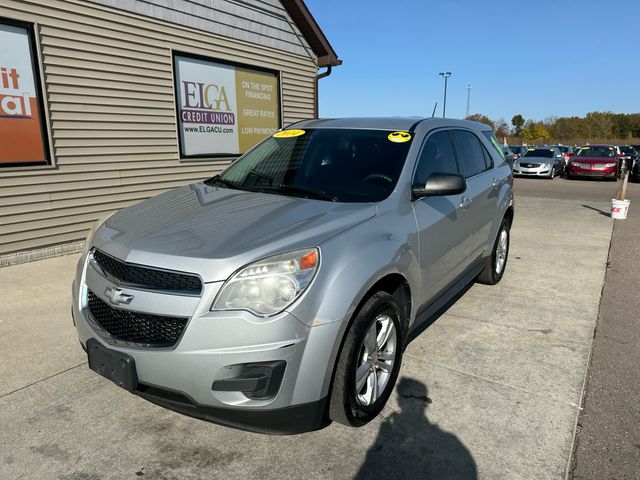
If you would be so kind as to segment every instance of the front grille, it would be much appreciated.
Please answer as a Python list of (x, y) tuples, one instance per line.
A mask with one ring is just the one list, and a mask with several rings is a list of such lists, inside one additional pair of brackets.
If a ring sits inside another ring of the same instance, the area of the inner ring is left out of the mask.
[(88, 295), (88, 305), (90, 313), (99, 326), (117, 340), (157, 347), (169, 347), (175, 345), (179, 339), (186, 325), (188, 319), (183, 317), (170, 317), (117, 309), (106, 303), (89, 290)]
[(170, 272), (144, 267), (129, 264), (110, 256), (96, 249), (93, 253), (93, 258), (103, 271), (110, 275), (119, 281), (141, 287), (141, 288), (156, 289), (196, 294), (200, 293), (202, 289), (202, 283), (199, 277), (189, 274)]
[(530, 168), (536, 168), (540, 166), (540, 164), (538, 163), (523, 163), (522, 162), (521, 167)]

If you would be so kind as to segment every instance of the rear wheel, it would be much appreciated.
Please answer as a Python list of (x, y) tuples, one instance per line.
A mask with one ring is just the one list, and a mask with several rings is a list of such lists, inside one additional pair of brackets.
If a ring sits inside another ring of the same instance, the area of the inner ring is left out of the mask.
[(480, 283), (490, 285), (496, 285), (501, 279), (505, 270), (509, 252), (510, 234), (510, 227), (508, 219), (504, 218), (502, 222), (493, 248), (492, 254), (486, 266), (476, 279)]
[(349, 426), (363, 426), (378, 415), (388, 400), (397, 379), (402, 359), (403, 334), (402, 309), (394, 297), (385, 292), (378, 292), (370, 297), (358, 312), (347, 333), (335, 371), (328, 416), (333, 420)]

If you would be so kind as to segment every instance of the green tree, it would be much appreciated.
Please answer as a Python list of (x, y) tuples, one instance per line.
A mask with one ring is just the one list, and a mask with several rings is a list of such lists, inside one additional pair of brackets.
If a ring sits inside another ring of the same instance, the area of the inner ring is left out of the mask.
[(521, 136), (523, 132), (523, 128), (525, 124), (525, 120), (523, 116), (521, 114), (517, 114), (512, 117), (511, 123), (514, 128), (513, 133), (516, 137), (520, 137)]
[(495, 130), (495, 126), (494, 122), (485, 115), (480, 114), (476, 113), (468, 116), (464, 119), (479, 122), (488, 125), (494, 130)]

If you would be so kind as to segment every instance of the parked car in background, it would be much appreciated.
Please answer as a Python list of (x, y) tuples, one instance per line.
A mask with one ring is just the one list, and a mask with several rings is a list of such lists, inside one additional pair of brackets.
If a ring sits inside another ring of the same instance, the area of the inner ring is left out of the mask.
[(617, 180), (618, 176), (619, 160), (617, 155), (618, 149), (611, 145), (589, 145), (579, 148), (576, 155), (570, 159), (567, 169), (567, 178), (582, 177), (597, 177)]
[(519, 176), (531, 176), (544, 177), (552, 179), (557, 175), (561, 175), (564, 171), (565, 166), (563, 156), (558, 148), (545, 146), (546, 147), (529, 147), (526, 151), (524, 155), (514, 162), (513, 171), (514, 175)]
[(565, 168), (568, 163), (569, 159), (574, 155), (574, 148), (570, 146), (562, 145), (557, 145), (557, 147), (560, 151), (563, 156), (563, 157), (565, 164)]
[(119, 211), (92, 231), (77, 267), (72, 293), (72, 315), (82, 347), (87, 351), (89, 368), (127, 390), (157, 404), (197, 418), (264, 433), (296, 433), (322, 428), (331, 420), (352, 426), (363, 426), (381, 412), (395, 385), (408, 337), (472, 281), (496, 285), (505, 273), (513, 212), (512, 175), (491, 129), (482, 123), (434, 118), (344, 118), (301, 121), (272, 135), (232, 163), (225, 171), (205, 181), (177, 188)]
[(509, 145), (510, 150), (514, 153), (514, 160), (516, 160), (525, 153), (528, 147), (520, 145)]
[(640, 160), (639, 162), (637, 158), (635, 162), (635, 163), (630, 172), (630, 180), (634, 182), (640, 182)]
[(626, 170), (627, 171), (631, 172), (635, 162), (637, 162), (638, 156), (638, 151), (630, 145), (619, 146), (622, 155), (621, 159), (625, 162)]
[(509, 146), (505, 145), (502, 146), (502, 151), (505, 158), (505, 159), (510, 166), (512, 166), (515, 159), (516, 158), (514, 153), (510, 148)]

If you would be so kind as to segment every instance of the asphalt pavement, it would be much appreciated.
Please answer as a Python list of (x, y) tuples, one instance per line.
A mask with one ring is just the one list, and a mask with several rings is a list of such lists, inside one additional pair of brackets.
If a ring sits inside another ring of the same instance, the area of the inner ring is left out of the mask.
[(363, 428), (355, 429), (333, 424), (321, 431), (286, 437), (271, 437), (238, 431), (185, 417), (143, 401), (90, 371), (72, 325), (69, 310), (70, 284), (78, 256), (67, 256), (0, 269), (0, 479), (101, 479), (154, 478), (164, 479), (229, 478), (476, 478), (497, 479), (564, 478), (568, 470), (606, 268), (613, 221), (606, 215), (615, 183), (519, 179), (515, 187), (517, 202), (509, 263), (503, 281), (497, 286), (474, 285), (408, 346), (396, 390), (380, 416)]
[(640, 185), (629, 185), (627, 198), (632, 201), (627, 219), (615, 221), (605, 282), (594, 340), (583, 411), (580, 418), (573, 465), (571, 475), (574, 480), (601, 479), (640, 479), (640, 213)]

